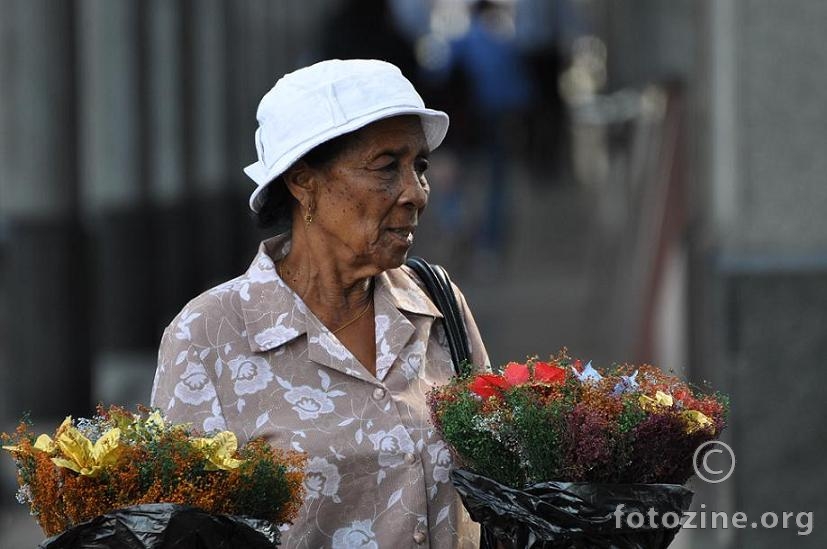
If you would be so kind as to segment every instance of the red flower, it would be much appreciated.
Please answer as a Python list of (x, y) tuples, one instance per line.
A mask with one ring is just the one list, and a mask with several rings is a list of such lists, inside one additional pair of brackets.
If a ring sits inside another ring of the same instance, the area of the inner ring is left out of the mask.
[(489, 374), (480, 374), (469, 385), (470, 390), (484, 399), (487, 399), (493, 396), (500, 396), (503, 390), (508, 388), (512, 385), (505, 378), (499, 375)]
[(681, 388), (676, 390), (671, 394), (680, 402), (687, 403), (692, 397), (691, 393), (685, 389)]
[(509, 362), (503, 372), (503, 376), (509, 383), (512, 386), (523, 384), (529, 381), (530, 377), (530, 371), (526, 365), (514, 362)]
[(557, 366), (543, 362), (536, 362), (534, 365), (534, 378), (536, 381), (550, 383), (562, 383), (566, 377), (566, 370)]

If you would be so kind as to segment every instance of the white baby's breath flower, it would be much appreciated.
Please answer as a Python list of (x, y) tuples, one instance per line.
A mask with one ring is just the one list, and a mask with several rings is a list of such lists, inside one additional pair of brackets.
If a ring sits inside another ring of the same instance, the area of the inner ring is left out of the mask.
[(21, 504), (24, 505), (31, 503), (32, 499), (31, 487), (27, 484), (23, 484), (18, 490), (16, 494), (16, 501)]

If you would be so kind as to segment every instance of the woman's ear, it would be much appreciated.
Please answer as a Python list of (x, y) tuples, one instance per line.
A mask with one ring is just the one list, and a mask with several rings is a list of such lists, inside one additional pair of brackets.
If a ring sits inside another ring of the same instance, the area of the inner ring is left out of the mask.
[(287, 188), (290, 193), (302, 207), (304, 209), (312, 208), (315, 203), (315, 199), (318, 188), (317, 174), (305, 161), (299, 160), (284, 173), (283, 177)]

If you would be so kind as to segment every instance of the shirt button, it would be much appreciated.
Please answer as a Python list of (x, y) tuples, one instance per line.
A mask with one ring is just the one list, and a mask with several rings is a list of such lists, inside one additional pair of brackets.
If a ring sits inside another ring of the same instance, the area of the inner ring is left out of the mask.
[(420, 531), (416, 531), (413, 536), (413, 539), (416, 544), (421, 544), (425, 542), (426, 538), (426, 536), (424, 532)]
[(384, 389), (380, 388), (376, 388), (373, 392), (373, 398), (378, 401), (383, 399), (385, 396), (386, 392)]
[(406, 453), (404, 456), (404, 460), (408, 465), (412, 465), (416, 462), (416, 458), (415, 454), (411, 453)]

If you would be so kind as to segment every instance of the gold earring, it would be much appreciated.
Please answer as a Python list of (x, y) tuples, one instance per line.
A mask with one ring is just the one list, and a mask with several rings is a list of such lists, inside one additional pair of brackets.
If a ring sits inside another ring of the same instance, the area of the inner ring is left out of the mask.
[(312, 223), (313, 219), (312, 210), (312, 201), (311, 204), (307, 209), (304, 219), (306, 224), (306, 226), (308, 226)]

